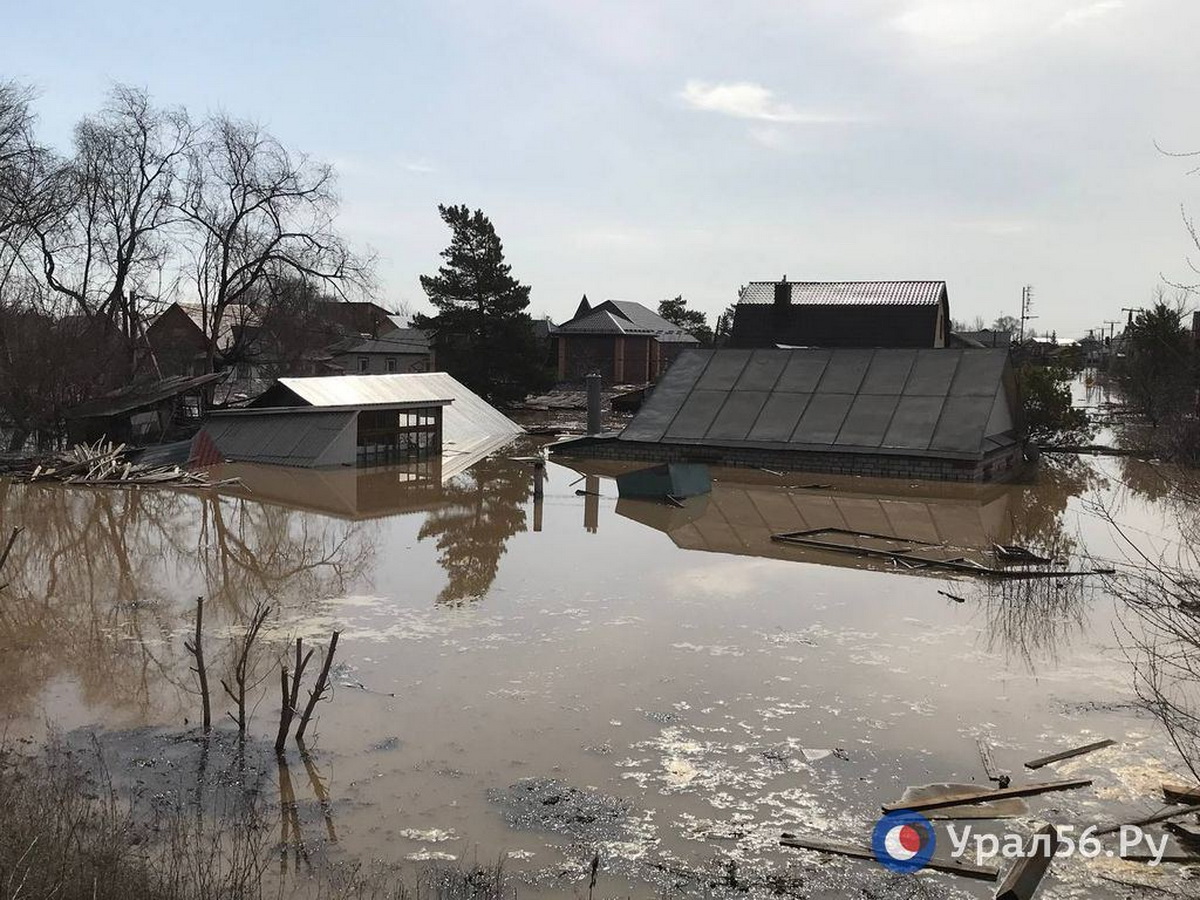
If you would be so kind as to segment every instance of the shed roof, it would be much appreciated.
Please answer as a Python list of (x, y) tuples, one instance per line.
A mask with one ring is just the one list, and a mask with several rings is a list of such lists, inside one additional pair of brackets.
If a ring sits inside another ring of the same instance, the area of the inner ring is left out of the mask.
[(198, 376), (174, 376), (160, 380), (133, 384), (116, 390), (66, 411), (64, 415), (66, 419), (98, 418), (119, 415), (157, 404), (165, 400), (203, 388), (226, 377), (226, 373), (211, 373)]
[(924, 349), (838, 349), (689, 350), (681, 354), (619, 439), (625, 441), (785, 450), (889, 453), (944, 458), (978, 459), (988, 452), (1014, 442), (1017, 416), (1015, 389), (1007, 353), (1001, 350)]
[(946, 282), (938, 280), (917, 280), (913, 281), (846, 281), (824, 282), (782, 282), (760, 281), (751, 282), (743, 289), (739, 298), (739, 303), (774, 303), (776, 284), (787, 283), (790, 289), (790, 304), (809, 304), (936, 305), (947, 295)]
[(350, 344), (338, 352), (346, 354), (391, 354), (395, 355), (412, 354), (430, 354), (430, 340), (427, 332), (419, 329), (405, 328), (392, 331), (378, 338), (365, 340)]
[(205, 424), (205, 430), (224, 458), (233, 460), (250, 459), (260, 462), (292, 466), (316, 466), (338, 436), (355, 421), (357, 410), (292, 410), (267, 411), (256, 410), (257, 415), (222, 415), (210, 417)]

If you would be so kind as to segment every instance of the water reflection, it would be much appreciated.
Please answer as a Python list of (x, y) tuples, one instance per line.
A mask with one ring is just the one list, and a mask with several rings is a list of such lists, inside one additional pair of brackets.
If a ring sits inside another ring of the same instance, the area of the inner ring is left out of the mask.
[(439, 554), (438, 561), (447, 574), (448, 582), (437, 597), (437, 604), (456, 605), (478, 599), (485, 595), (495, 578), (509, 538), (526, 529), (526, 512), (524, 506), (531, 493), (531, 469), (527, 466), (499, 456), (482, 461), (444, 486), (441, 501), (428, 514), (419, 531), (420, 539), (434, 538)]
[[(0, 528), (25, 527), (6, 566), (0, 632), (0, 675), (7, 689), (0, 694), (0, 710), (8, 714), (29, 713), (28, 701), (58, 677), (72, 676), (86, 704), (145, 713), (153, 700), (155, 684), (174, 684), (188, 669), (178, 632), (190, 616), (196, 595), (205, 595), (213, 635), (243, 620), (258, 600), (294, 607), (342, 592), (348, 582), (360, 577), (371, 558), (371, 547), (359, 527), (308, 514), (240, 499), (162, 490), (95, 490), (0, 482)], [(224, 663), (216, 652), (209, 665), (217, 671)]]

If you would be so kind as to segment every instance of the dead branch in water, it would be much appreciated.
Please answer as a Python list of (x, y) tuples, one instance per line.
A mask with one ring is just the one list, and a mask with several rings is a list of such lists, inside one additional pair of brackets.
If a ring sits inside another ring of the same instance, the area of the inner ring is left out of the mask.
[(270, 607), (259, 603), (255, 608), (251, 622), (240, 643), (234, 673), (235, 692), (223, 678), (221, 683), (228, 696), (237, 704), (238, 716), (229, 715), (238, 725), (239, 735), (244, 735), (246, 730), (246, 694), (250, 655), (255, 641), (270, 611)]
[(287, 736), (296, 712), (301, 680), (305, 669), (314, 651), (310, 649), (307, 654), (302, 655), (302, 639), (297, 637), (295, 647), (295, 668), (289, 689), (288, 672), (287, 665), (281, 666), (281, 705), (279, 729), (274, 747), (277, 753), (283, 752)]
[(329, 673), (336, 649), (340, 632), (335, 630), (332, 634), (329, 646), (315, 687), (309, 694), (309, 698), (299, 724), (296, 735), (297, 741), (302, 743), (306, 729), (317, 704), (324, 696), (328, 687)]
[(197, 674), (202, 703), (202, 727), (205, 734), (209, 733), (211, 729), (211, 714), (210, 697), (202, 643), (203, 611), (204, 598), (198, 596), (195, 623), (195, 633), (193, 641), (189, 642), (185, 640), (184, 646), (188, 653), (192, 655), (196, 663), (192, 670)]

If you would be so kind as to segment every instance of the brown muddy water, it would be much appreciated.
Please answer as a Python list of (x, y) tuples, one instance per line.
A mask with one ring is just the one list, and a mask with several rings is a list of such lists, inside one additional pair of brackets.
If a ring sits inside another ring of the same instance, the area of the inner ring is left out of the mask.
[[(995, 542), (1024, 544), (1082, 565), (1125, 558), (1127, 550), (1092, 504), (1106, 503), (1131, 536), (1168, 553), (1177, 534), (1174, 512), (1156, 497), (1154, 471), (1116, 459), (1042, 468), (1037, 484), (980, 488), (715, 470), (713, 495), (677, 507), (617, 499), (611, 470), (550, 463), (544, 503), (534, 504), (527, 445), (478, 463), (442, 484), (438, 472), (240, 469), (249, 490), (230, 496), (0, 484), (1, 526), (24, 525), (0, 603), (0, 710), (9, 736), (57, 731), (80, 743), (93, 731), (119, 784), (159, 796), (187, 794), (199, 705), (184, 648), (196, 596), (208, 597), (208, 653), (214, 677), (228, 674), (231, 640), (258, 600), (273, 604), (267, 643), (256, 657), (252, 736), (268, 744), (278, 722), (277, 660), (296, 636), (319, 643), (341, 628), (333, 701), (321, 705), (308, 767), (291, 749), (286, 773), (264, 765), (254, 786), (278, 813), (279, 777), (297, 802), (283, 838), (302, 842), (309, 861), (503, 862), (521, 896), (585, 895), (593, 854), (602, 860), (595, 897), (791, 890), (802, 896), (990, 896), (992, 886), (941, 875), (889, 876), (877, 864), (780, 849), (781, 831), (867, 842), (880, 808), (912, 785), (947, 782), (986, 784), (975, 739), (986, 738), (1015, 781), (1077, 776), (1095, 779), (1093, 788), (1032, 798), (1019, 818), (998, 826), (1028, 833), (1042, 820), (1088, 824), (1155, 812), (1158, 784), (1187, 777), (1159, 722), (1139, 709), (1123, 638), (1130, 623), (1097, 579), (997, 586), (898, 571), (877, 562), (779, 545), (770, 533), (831, 525), (945, 541), (971, 554)], [(1070, 859), (1057, 861), (1041, 897), (1128, 897), (1122, 882), (1144, 882), (1187, 895), (1191, 881), (1180, 867)], [(1032, 775), (1023, 760), (1107, 736), (1119, 744)], [(217, 715), (232, 706), (214, 693)]]

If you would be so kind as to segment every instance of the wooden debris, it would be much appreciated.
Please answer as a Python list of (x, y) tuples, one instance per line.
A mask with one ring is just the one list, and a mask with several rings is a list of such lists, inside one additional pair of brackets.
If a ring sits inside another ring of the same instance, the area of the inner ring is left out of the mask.
[(1105, 739), (1093, 743), (1062, 751), (1029, 761), (1024, 764), (1027, 769), (1038, 769), (1052, 763), (1080, 756), (1113, 745), (1117, 741), (1110, 739)]
[[(948, 559), (916, 555), (916, 551), (946, 549), (943, 545), (897, 536), (854, 531), (828, 527), (803, 531), (771, 534), (772, 541), (812, 548), (861, 556), (888, 559), (911, 568), (927, 568), (942, 569), (980, 576), (1002, 579), (1042, 579), (1067, 578), (1115, 574), (1115, 569), (1071, 570), (1012, 568), (988, 566), (959, 557)], [(826, 540), (815, 537), (821, 534), (841, 534), (856, 538), (866, 538), (887, 541), (907, 546), (901, 551)]]
[(913, 803), (896, 802), (882, 805), (882, 811), (889, 812), (905, 809), (917, 812), (954, 806), (986, 802), (1017, 797), (1026, 797), (1051, 792), (1076, 789), (1089, 786), (1093, 783), (1091, 779), (1078, 779), (1049, 782), (1033, 783), (1021, 786), (989, 790), (982, 789), (972, 794), (955, 793), (951, 796), (944, 796)]
[(1200, 786), (1191, 786), (1176, 784), (1162, 783), (1162, 790), (1165, 802), (1177, 804), (1193, 804), (1200, 803)]
[[(876, 857), (870, 847), (861, 845), (814, 838), (801, 837), (785, 832), (780, 838), (780, 845), (791, 848), (821, 852), (874, 861)], [(994, 867), (976, 865), (965, 860), (939, 858), (935, 856), (926, 864), (926, 868), (938, 871), (981, 880), (994, 881), (999, 877), (999, 871)]]
[(994, 552), (997, 558), (1004, 562), (1024, 564), (1045, 564), (1053, 562), (1051, 558), (1038, 555), (1019, 545), (1004, 545), (994, 544)]
[(136, 463), (128, 458), (135, 449), (102, 440), (92, 444), (79, 444), (55, 457), (35, 462), (31, 460), (12, 469), (11, 473), (15, 479), (26, 483), (52, 481), (74, 485), (99, 486), (132, 486), (169, 485), (179, 487), (210, 488), (240, 484), (240, 479), (235, 478), (213, 481), (204, 472), (187, 470), (175, 465), (152, 465)]
[(1000, 788), (1008, 788), (1011, 780), (1009, 774), (999, 769), (994, 760), (991, 747), (984, 738), (977, 738), (977, 745), (984, 769), (989, 780), (997, 782)]
[(1057, 830), (1053, 825), (1047, 824), (1034, 835), (1024, 856), (1012, 865), (995, 894), (995, 900), (1031, 900), (1050, 865), (1061, 843)]
[(959, 603), (966, 603), (966, 598), (944, 591), (938, 590), (938, 594)]
[(1147, 817), (1130, 822), (1112, 824), (1096, 831), (1095, 835), (1104, 835), (1118, 832), (1125, 825), (1136, 826), (1140, 827), (1165, 821), (1194, 813), (1200, 813), (1200, 804), (1185, 806), (1177, 806)]

